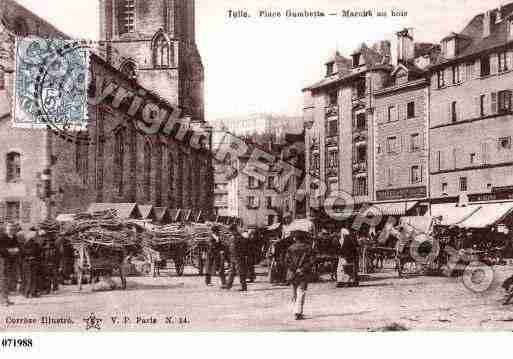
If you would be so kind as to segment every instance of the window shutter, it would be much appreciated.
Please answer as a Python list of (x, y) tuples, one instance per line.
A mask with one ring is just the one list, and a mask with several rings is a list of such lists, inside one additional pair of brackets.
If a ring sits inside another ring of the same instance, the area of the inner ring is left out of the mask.
[(481, 63), (479, 59), (477, 59), (474, 64), (474, 78), (478, 78), (480, 77), (481, 67)]
[(508, 51), (506, 55), (506, 62), (508, 70), (512, 70), (513, 68), (513, 51)]
[(424, 165), (421, 165), (420, 168), (420, 182), (422, 183), (424, 180)]
[(446, 106), (446, 121), (448, 122), (452, 122), (452, 102), (449, 102)]
[(497, 96), (497, 92), (492, 92), (491, 95), (491, 114), (496, 114), (498, 109)]
[(1, 203), (0, 201), (0, 222), (5, 222), (6, 218), (6, 203), (2, 201)]
[(490, 74), (497, 74), (498, 72), (498, 54), (492, 54), (490, 57)]
[(255, 207), (258, 209), (260, 206), (260, 197), (256, 197), (255, 200)]
[(31, 202), (25, 201), (27, 202), (22, 202), (21, 215), (21, 219), (22, 223), (30, 223), (31, 221)]
[(488, 146), (486, 142), (483, 142), (481, 146), (482, 153), (481, 158), (482, 158), (482, 162), (483, 164), (487, 164), (488, 160)]
[(481, 97), (479, 96), (475, 97), (474, 98), (474, 107), (475, 111), (474, 113), (474, 117), (476, 117), (476, 118), (481, 116)]
[(399, 137), (399, 151), (397, 152), (401, 153), (403, 150), (404, 142), (403, 144), (404, 140), (403, 142), (403, 137), (401, 134)]

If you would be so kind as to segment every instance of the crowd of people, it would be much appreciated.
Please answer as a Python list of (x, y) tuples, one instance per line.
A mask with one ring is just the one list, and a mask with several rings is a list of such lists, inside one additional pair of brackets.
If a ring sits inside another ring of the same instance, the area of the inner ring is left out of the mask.
[(38, 228), (32, 227), (27, 231), (23, 231), (15, 224), (8, 222), (0, 233), (0, 306), (8, 306), (14, 303), (8, 298), (11, 293), (17, 292), (28, 298), (33, 297), (38, 297), (43, 294), (49, 294), (58, 290), (60, 285), (73, 270), (73, 250), (70, 243), (64, 238), (55, 233)]

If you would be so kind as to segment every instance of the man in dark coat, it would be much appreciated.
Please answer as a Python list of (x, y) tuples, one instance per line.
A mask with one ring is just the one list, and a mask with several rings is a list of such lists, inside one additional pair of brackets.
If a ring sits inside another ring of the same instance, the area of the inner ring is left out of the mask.
[(23, 287), (25, 297), (39, 297), (38, 284), (41, 256), (41, 247), (37, 240), (37, 233), (35, 229), (31, 229), (27, 234), (22, 250), (23, 254), (23, 276), (24, 280)]
[(60, 255), (55, 242), (55, 234), (51, 232), (41, 231), (40, 235), (42, 238), (41, 272), (41, 282), (38, 289), (49, 294), (53, 291), (57, 291), (59, 282), (58, 267), (60, 260)]
[(206, 285), (211, 285), (211, 277), (215, 275), (217, 268), (219, 271), (219, 275), (222, 285), (226, 284), (225, 272), (224, 267), (224, 247), (220, 237), (219, 227), (215, 226), (212, 229), (211, 237), (208, 244), (207, 261), (205, 280)]
[(20, 249), (16, 238), (8, 235), (9, 229), (12, 224), (7, 224), (6, 231), (0, 233), (0, 306), (6, 306), (14, 304), (8, 298), (10, 283), (12, 278), (11, 271), (12, 271), (12, 267), (16, 257), (20, 255)]
[(247, 291), (246, 275), (247, 275), (246, 261), (247, 257), (247, 241), (239, 234), (238, 226), (235, 224), (229, 227), (233, 237), (229, 244), (230, 270), (229, 276), (226, 285), (221, 288), (226, 289), (230, 289), (232, 288), (235, 276), (238, 274), (240, 280), (241, 286), (240, 291)]
[(312, 245), (307, 242), (307, 234), (303, 232), (294, 232), (293, 237), (295, 242), (286, 250), (285, 261), (287, 269), (287, 280), (292, 286), (293, 293), (292, 297), (293, 311), (296, 320), (304, 319), (303, 315), (303, 311), (308, 284), (311, 280), (313, 267), (315, 262), (315, 254), (312, 248)]

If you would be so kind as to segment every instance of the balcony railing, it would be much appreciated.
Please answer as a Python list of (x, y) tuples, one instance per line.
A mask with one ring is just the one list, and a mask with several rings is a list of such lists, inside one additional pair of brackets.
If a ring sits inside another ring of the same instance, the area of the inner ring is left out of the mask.
[(367, 172), (367, 168), (368, 168), (367, 162), (357, 162), (353, 164), (353, 173), (360, 173)]
[(339, 141), (338, 140), (338, 136), (334, 136), (330, 137), (327, 137), (326, 140), (326, 146), (337, 146)]

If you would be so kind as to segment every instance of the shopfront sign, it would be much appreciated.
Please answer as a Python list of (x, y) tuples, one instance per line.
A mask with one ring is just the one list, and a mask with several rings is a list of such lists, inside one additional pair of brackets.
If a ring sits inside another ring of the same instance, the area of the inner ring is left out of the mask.
[(423, 198), (427, 197), (427, 190), (426, 186), (420, 186), (418, 187), (413, 187), (394, 189), (380, 190), (376, 192), (376, 197), (377, 201), (396, 200), (402, 199)]

